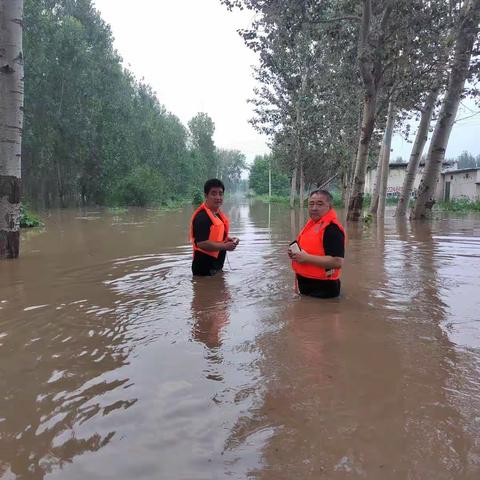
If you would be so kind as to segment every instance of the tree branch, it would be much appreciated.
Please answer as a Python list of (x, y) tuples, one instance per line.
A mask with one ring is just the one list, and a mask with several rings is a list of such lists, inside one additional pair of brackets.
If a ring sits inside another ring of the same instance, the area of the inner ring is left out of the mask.
[(336, 17), (331, 19), (321, 20), (319, 20), (319, 23), (332, 23), (337, 21), (352, 20), (357, 21), (361, 21), (361, 17), (353, 15), (348, 15), (346, 16)]

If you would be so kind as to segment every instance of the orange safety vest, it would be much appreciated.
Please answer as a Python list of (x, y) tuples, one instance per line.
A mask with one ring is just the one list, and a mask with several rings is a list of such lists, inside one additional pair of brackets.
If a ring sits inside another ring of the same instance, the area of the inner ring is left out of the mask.
[(220, 242), (228, 237), (229, 229), (229, 219), (218, 209), (218, 216), (214, 215), (210, 209), (206, 207), (205, 203), (202, 203), (195, 211), (192, 216), (190, 226), (190, 239), (193, 245), (193, 251), (199, 251), (215, 258), (218, 258), (220, 251), (210, 251), (204, 250), (198, 247), (195, 241), (193, 233), (193, 222), (197, 214), (203, 210), (207, 213), (212, 223), (208, 240)]
[[(344, 227), (339, 222), (335, 211), (331, 208), (322, 218), (315, 222), (311, 219), (308, 221), (298, 236), (297, 241), (303, 251), (310, 254), (320, 256), (325, 256), (323, 242), (324, 234), (326, 227), (332, 223), (338, 226), (346, 238)], [(295, 272), (303, 277), (321, 280), (335, 280), (340, 279), (341, 269), (327, 269), (306, 263), (299, 263), (292, 260), (292, 267)]]

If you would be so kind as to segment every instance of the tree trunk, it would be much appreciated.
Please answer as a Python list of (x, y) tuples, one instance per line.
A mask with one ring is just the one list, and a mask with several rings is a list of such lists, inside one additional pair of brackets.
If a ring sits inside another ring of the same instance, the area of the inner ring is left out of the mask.
[(290, 208), (294, 208), (297, 178), (297, 169), (300, 169), (300, 178), (303, 174), (303, 168), (301, 156), (302, 154), (302, 130), (303, 112), (300, 104), (302, 99), (305, 94), (308, 76), (308, 68), (304, 65), (299, 93), (295, 108), (296, 112), (295, 129), (295, 143), (294, 172), (292, 178), (292, 182), (290, 198)]
[(268, 182), (268, 190), (269, 202), (271, 202), (272, 192), (272, 181), (271, 162), (271, 156), (270, 154), (269, 158)]
[(384, 149), (385, 139), (385, 132), (384, 134), (379, 153), (377, 164), (377, 168), (375, 178), (375, 182), (372, 194), (371, 201), (370, 210), (370, 214), (376, 216), (377, 212), (378, 204), (378, 198), (381, 179), (381, 174), (382, 170)]
[(303, 208), (304, 203), (305, 191), (304, 176), (303, 163), (301, 160), (300, 165), (299, 172), (300, 176), (299, 181), (299, 198), (300, 208)]
[(419, 164), (428, 136), (428, 132), (435, 104), (441, 88), (436, 88), (429, 93), (425, 102), (415, 140), (411, 153), (408, 166), (401, 193), (396, 209), (395, 215), (398, 217), (405, 217)]
[(445, 152), (461, 98), (468, 73), (473, 46), (477, 35), (480, 16), (480, 0), (471, 0), (466, 2), (462, 14), (462, 18), (456, 39), (454, 56), (450, 73), (449, 82), (440, 113), (432, 138), (424, 172), (419, 186), (418, 193), (411, 215), (412, 219), (425, 218), (435, 203), (435, 190), (440, 177), (442, 164), (445, 156)]
[(391, 99), (388, 107), (387, 122), (385, 133), (385, 137), (383, 149), (382, 161), (382, 165), (378, 198), (377, 217), (382, 218), (384, 217), (388, 178), (389, 174), (389, 167), (391, 148), (392, 135), (395, 122), (395, 108)]
[(23, 0), (0, 0), (0, 258), (16, 258), (19, 254), (20, 232), (21, 159), (21, 146), (23, 126), (23, 55), (22, 44), (23, 22)]
[(292, 175), (291, 183), (290, 200), (290, 208), (294, 208), (297, 184), (297, 164), (295, 164)]
[[(354, 151), (352, 152), (352, 156), (350, 164), (348, 168), (348, 183), (346, 196), (344, 204), (344, 208), (348, 208), (349, 202), (352, 194), (353, 188), (354, 173), (356, 168), (356, 163), (358, 151), (358, 141), (356, 144)], [(359, 109), (358, 123), (356, 133), (356, 138), (360, 137), (362, 129), (362, 125), (363, 113), (362, 109)]]
[(362, 122), (362, 130), (359, 142), (356, 161), (355, 172), (353, 182), (353, 187), (348, 209), (347, 220), (354, 221), (358, 221), (361, 215), (363, 204), (365, 179), (367, 166), (369, 146), (374, 128), (377, 92), (365, 95)]
[(348, 198), (348, 172), (345, 168), (342, 173), (341, 180), (342, 189), (341, 196), (341, 200), (343, 207), (346, 207), (347, 202)]
[[(359, 221), (362, 212), (365, 180), (370, 142), (375, 124), (377, 99), (381, 88), (383, 72), (383, 63), (381, 49), (372, 44), (372, 19), (373, 12), (371, 0), (363, 0), (362, 14), (359, 41), (358, 57), (359, 67), (365, 91), (362, 116), (362, 125), (357, 153), (353, 185), (347, 216), (348, 221)], [(382, 45), (384, 36), (388, 28), (388, 23), (393, 7), (393, 1), (386, 1), (382, 7), (379, 27), (378, 46)]]

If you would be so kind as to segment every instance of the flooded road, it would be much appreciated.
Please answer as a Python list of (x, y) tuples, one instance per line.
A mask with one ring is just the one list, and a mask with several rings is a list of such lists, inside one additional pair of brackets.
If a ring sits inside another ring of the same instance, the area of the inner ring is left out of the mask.
[(254, 479), (271, 480), (296, 479), (480, 479), (480, 216), (441, 216), (432, 223), (398, 224), (390, 217), (381, 225), (347, 225), (349, 239), (340, 299), (323, 300), (298, 297), (293, 290), (293, 278), (285, 249), (305, 218), (283, 206), (247, 203), (226, 205), (234, 235), (241, 237), (241, 245), (230, 255), (223, 275), (212, 278), (191, 279), (191, 247), (186, 236), (192, 208), (177, 211), (133, 210), (118, 214), (103, 210), (51, 212), (44, 229), (23, 232), (21, 259), (0, 263), (0, 479), (166, 479), (171, 480)]

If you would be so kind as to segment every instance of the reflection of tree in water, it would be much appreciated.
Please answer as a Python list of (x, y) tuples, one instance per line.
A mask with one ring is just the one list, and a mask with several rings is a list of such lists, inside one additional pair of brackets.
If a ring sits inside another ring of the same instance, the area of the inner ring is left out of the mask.
[[(290, 209), (281, 204), (273, 203), (268, 203), (250, 198), (248, 212), (248, 218), (257, 229), (263, 229), (261, 228), (271, 229), (273, 233), (284, 232), (288, 232), (290, 227)], [(286, 240), (285, 239), (282, 234), (282, 240)]]
[[(373, 234), (357, 254), (365, 256), (354, 266), (362, 270), (363, 282), (381, 290), (380, 294), (371, 296), (367, 303), (359, 301), (353, 290), (342, 300), (321, 302), (315, 299), (299, 299), (292, 302), (284, 313), (290, 322), (274, 335), (269, 332), (257, 338), (256, 346), (261, 354), (258, 367), (262, 373), (250, 408), (236, 423), (227, 442), (226, 449), (245, 451), (250, 448), (262, 451), (261, 466), (250, 474), (259, 479), (300, 478), (304, 479), (357, 477), (366, 478), (434, 478), (438, 479), (475, 478), (479, 471), (474, 459), (479, 457), (478, 430), (475, 426), (473, 410), (465, 408), (465, 365), (459, 365), (458, 353), (439, 326), (445, 321), (446, 309), (439, 296), (435, 242), (425, 230), (413, 230), (406, 251), (382, 225), (373, 225)], [(399, 277), (392, 281), (392, 263)]]
[[(220, 349), (222, 345), (222, 330), (229, 322), (229, 315), (228, 311), (230, 299), (230, 294), (225, 282), (224, 276), (220, 273), (213, 277), (201, 278), (194, 278), (192, 282), (193, 294), (191, 308), (193, 321), (192, 334), (192, 338), (202, 343), (207, 347), (206, 358), (209, 362), (218, 364), (222, 362), (222, 355)], [(217, 372), (208, 372), (207, 378), (215, 380), (221, 380), (224, 378)]]
[(112, 431), (105, 434), (87, 432), (85, 439), (80, 437), (83, 429), (88, 432), (88, 421), (99, 416), (103, 417), (119, 409), (129, 408), (137, 400), (118, 398), (129, 385), (129, 378), (120, 379), (111, 373), (127, 364), (130, 351), (127, 325), (115, 317), (94, 317), (95, 321), (83, 325), (69, 324), (68, 319), (83, 316), (71, 311), (78, 306), (71, 306), (56, 315), (53, 321), (41, 316), (42, 324), (31, 327), (25, 323), (11, 322), (3, 326), (3, 344), (0, 354), (0, 374), (2, 394), (0, 398), (0, 472), (9, 470), (19, 478), (41, 479), (52, 470), (72, 461), (75, 456), (98, 450), (110, 442), (116, 432)]
[[(466, 373), (472, 367), (468, 358), (463, 358), (442, 328), (448, 315), (448, 307), (439, 295), (441, 289), (439, 273), (441, 259), (437, 242), (433, 237), (431, 222), (411, 222), (411, 239), (404, 242), (404, 269), (408, 274), (404, 276), (404, 288), (409, 291), (411, 300), (405, 319), (409, 327), (399, 331), (399, 340), (404, 346), (404, 391), (410, 392), (405, 398), (406, 425), (405, 430), (410, 466), (409, 475), (416, 475), (420, 478), (432, 477), (432, 472), (439, 472), (436, 478), (459, 478), (472, 469), (471, 459), (480, 454), (480, 445), (475, 445), (479, 432), (471, 432), (472, 423), (469, 419), (475, 410), (472, 404), (467, 405), (468, 414), (462, 411), (468, 388), (465, 384)], [(398, 230), (400, 239), (405, 239), (405, 229), (401, 224)]]

